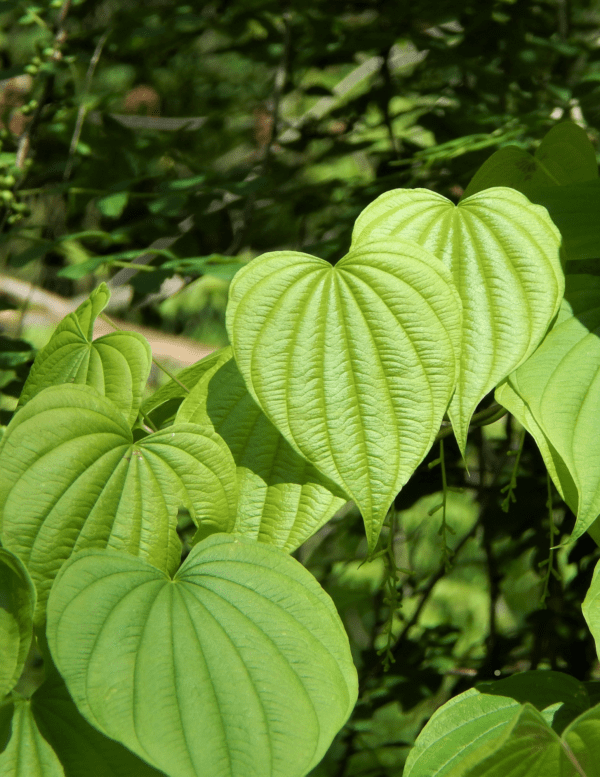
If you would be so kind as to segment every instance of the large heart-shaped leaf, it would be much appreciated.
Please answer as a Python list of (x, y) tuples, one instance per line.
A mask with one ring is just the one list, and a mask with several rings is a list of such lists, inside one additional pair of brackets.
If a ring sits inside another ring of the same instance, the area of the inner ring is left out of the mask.
[(238, 490), (238, 506), (234, 530), (254, 539), (272, 543), (290, 553), (323, 525), (347, 499), (336, 485), (326, 478), (294, 450), (269, 420), (249, 394), (229, 347), (215, 360), (183, 402), (177, 416), (177, 422), (192, 422), (211, 427), (224, 439), (232, 453), (237, 466)]
[(47, 345), (38, 353), (19, 399), (19, 406), (23, 405), (46, 387), (64, 383), (87, 384), (109, 398), (121, 410), (131, 426), (136, 419), (151, 365), (151, 352), (149, 344), (143, 336), (133, 332), (116, 331), (93, 340), (93, 330), (95, 319), (105, 307), (110, 297), (108, 287), (103, 283), (72, 313), (59, 324)]
[(3, 437), (0, 452), (0, 512), (3, 544), (25, 562), (38, 590), (37, 622), (42, 619), (49, 587), (58, 569), (70, 554), (84, 547), (112, 547), (142, 556), (161, 568), (172, 571), (180, 562), (181, 544), (176, 531), (177, 508), (184, 503), (195, 520), (232, 527), (235, 516), (236, 492), (235, 465), (226, 444), (210, 429), (184, 423), (148, 436), (134, 443), (129, 425), (112, 403), (87, 385), (49, 387), (41, 392), (16, 414)]
[(369, 546), (373, 550), (389, 505), (432, 445), (454, 388), (460, 335), (460, 304), (447, 269), (427, 251), (413, 243), (395, 240), (362, 247), (344, 257), (335, 267), (310, 255), (291, 252), (274, 252), (255, 259), (237, 274), (231, 285), (226, 323), (239, 369), (252, 396), (291, 445), (326, 476), (338, 484), (358, 504), (364, 519)]
[[(550, 474), (559, 481), (559, 488), (578, 517), (571, 537), (578, 538), (593, 523), (600, 513), (600, 418), (597, 411), (600, 406), (600, 278), (584, 275), (567, 276), (566, 302), (558, 322), (532, 357), (509, 377), (508, 384), (527, 409), (523, 422), (536, 438), (543, 452), (544, 446), (542, 434), (556, 454), (554, 471), (549, 467)], [(499, 402), (518, 415), (518, 404), (506, 389), (500, 389), (497, 394)], [(568, 477), (561, 476), (561, 461), (568, 472)], [(527, 413), (535, 423), (528, 422)], [(574, 498), (573, 485), (577, 494)]]
[(35, 589), (27, 571), (20, 559), (4, 548), (0, 549), (0, 700), (13, 689), (21, 674), (29, 651), (32, 636), (33, 618), (36, 598)]
[(390, 238), (415, 240), (437, 256), (450, 269), (463, 304), (463, 332), (459, 377), (449, 413), (460, 448), (464, 452), (470, 419), (477, 405), (488, 392), (529, 357), (540, 342), (558, 310), (564, 289), (564, 280), (559, 257), (560, 234), (543, 208), (533, 205), (521, 194), (509, 188), (493, 188), (474, 195), (456, 206), (444, 197), (425, 189), (389, 191), (378, 198), (361, 213), (354, 227), (353, 246), (367, 246), (370, 241)]
[(64, 565), (52, 589), (48, 609), (48, 639), (52, 655), (80, 711), (93, 725), (172, 777), (301, 777), (316, 765), (351, 712), (357, 696), (357, 679), (345, 633), (333, 603), (313, 578), (297, 561), (274, 547), (219, 533), (196, 545), (173, 579), (141, 559), (110, 551), (84, 551)]

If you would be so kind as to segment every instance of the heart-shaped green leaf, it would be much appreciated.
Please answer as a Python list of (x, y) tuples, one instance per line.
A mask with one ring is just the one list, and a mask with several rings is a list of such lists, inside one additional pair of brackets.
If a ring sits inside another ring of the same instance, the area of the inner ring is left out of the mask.
[[(322, 526), (347, 499), (336, 485), (326, 478), (294, 450), (264, 414), (249, 394), (229, 347), (222, 352), (219, 359), (214, 361), (211, 369), (207, 370), (181, 405), (177, 418), (180, 423), (190, 422), (213, 428), (224, 439), (232, 453), (237, 466), (238, 490), (238, 508), (234, 530), (250, 538), (272, 543), (290, 553)], [(198, 534), (202, 538), (202, 526)]]
[(0, 700), (13, 689), (22, 672), (31, 643), (33, 624), (33, 616), (36, 602), (35, 589), (30, 577), (20, 559), (4, 548), (0, 549)]
[(362, 512), (370, 549), (374, 548), (389, 505), (431, 447), (454, 389), (460, 336), (460, 304), (447, 269), (427, 251), (413, 243), (398, 241), (367, 245), (346, 255), (335, 267), (310, 255), (291, 252), (274, 252), (255, 259), (237, 274), (231, 285), (227, 316), (227, 326), (236, 362), (251, 395), (291, 445), (327, 477), (334, 481), (356, 502)]
[(333, 603), (314, 579), (297, 561), (274, 547), (219, 533), (196, 545), (173, 579), (141, 559), (110, 551), (84, 551), (64, 565), (52, 589), (48, 607), (48, 639), (52, 655), (80, 711), (96, 727), (172, 777), (301, 777), (316, 765), (351, 712), (357, 696), (357, 679), (345, 633)]
[(463, 332), (459, 377), (449, 413), (460, 448), (464, 452), (470, 419), (480, 400), (511, 372), (527, 359), (539, 344), (558, 310), (564, 289), (564, 280), (559, 257), (560, 234), (543, 208), (533, 205), (520, 193), (508, 188), (493, 188), (474, 195), (456, 206), (444, 197), (425, 189), (389, 191), (378, 198), (361, 213), (354, 227), (353, 246), (367, 246), (370, 241), (384, 239), (415, 240), (437, 256), (451, 271), (463, 305)]
[(184, 503), (195, 520), (232, 528), (235, 517), (236, 487), (235, 465), (226, 444), (212, 430), (185, 423), (148, 436), (134, 443), (129, 425), (112, 403), (87, 385), (49, 387), (41, 392), (16, 414), (3, 437), (0, 452), (0, 513), (3, 544), (24, 561), (39, 591), (36, 621), (43, 619), (48, 590), (59, 567), (73, 552), (86, 547), (111, 547), (137, 554), (163, 569), (173, 571), (180, 562), (181, 544), (176, 531), (177, 508)]
[(93, 340), (93, 329), (95, 320), (110, 298), (108, 287), (103, 282), (77, 310), (67, 316), (58, 326), (47, 345), (38, 353), (19, 399), (20, 407), (46, 387), (66, 383), (87, 384), (109, 398), (119, 409), (132, 425), (136, 419), (151, 365), (151, 352), (149, 344), (143, 336), (133, 332), (116, 331)]
[[(538, 440), (541, 432), (557, 455), (554, 472), (549, 468), (550, 473), (560, 481), (559, 488), (578, 517), (572, 535), (575, 540), (593, 523), (600, 513), (600, 418), (597, 411), (600, 406), (600, 278), (586, 275), (567, 276), (566, 303), (560, 318), (531, 358), (510, 376), (508, 384), (524, 404), (539, 430), (537, 436), (533, 424), (524, 422)], [(507, 391), (499, 390), (497, 399), (509, 409), (516, 407)], [(560, 461), (564, 463), (577, 494), (575, 499), (569, 479), (561, 476)]]

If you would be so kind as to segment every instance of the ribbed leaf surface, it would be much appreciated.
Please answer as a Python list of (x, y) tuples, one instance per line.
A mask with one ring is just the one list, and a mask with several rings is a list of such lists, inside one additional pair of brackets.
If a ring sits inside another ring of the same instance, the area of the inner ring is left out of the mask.
[(316, 765), (351, 712), (357, 695), (357, 679), (345, 632), (332, 602), (302, 565), (276, 548), (218, 533), (195, 546), (173, 580), (143, 560), (111, 551), (86, 551), (69, 561), (62, 569), (50, 594), (47, 632), (52, 655), (80, 711), (96, 727), (172, 777), (301, 777)]
[(42, 619), (48, 590), (59, 567), (73, 552), (86, 547), (112, 547), (138, 555), (167, 570), (174, 570), (180, 562), (181, 544), (176, 532), (177, 508), (184, 503), (195, 519), (233, 526), (236, 497), (235, 466), (227, 446), (212, 430), (185, 423), (134, 442), (128, 423), (112, 403), (88, 386), (58, 386), (45, 389), (16, 414), (3, 437), (0, 453), (0, 513), (3, 544), (25, 562), (38, 590), (37, 620)]
[(463, 306), (463, 331), (459, 378), (449, 413), (459, 445), (464, 452), (469, 423), (476, 406), (487, 393), (529, 357), (540, 342), (559, 308), (564, 289), (564, 280), (559, 257), (560, 235), (544, 209), (531, 204), (524, 196), (509, 188), (491, 188), (468, 198), (456, 206), (444, 197), (425, 189), (389, 191), (378, 198), (362, 212), (356, 222), (353, 234), (353, 246), (363, 246), (374, 240), (395, 238), (414, 240), (436, 255), (450, 269)]
[(132, 425), (136, 418), (151, 365), (151, 351), (148, 343), (143, 336), (136, 333), (116, 331), (93, 340), (93, 329), (95, 320), (110, 298), (108, 287), (103, 283), (72, 313), (59, 324), (47, 345), (38, 353), (19, 400), (19, 406), (23, 405), (46, 387), (66, 383), (87, 384), (109, 398), (119, 409)]
[(204, 374), (182, 404), (177, 417), (178, 422), (190, 422), (212, 427), (224, 439), (231, 451), (237, 466), (238, 490), (238, 507), (234, 530), (248, 537), (273, 544), (290, 553), (323, 525), (347, 499), (336, 485), (325, 477), (296, 452), (269, 420), (250, 395), (235, 362), (231, 348), (227, 348)]
[(257, 258), (238, 273), (232, 282), (227, 313), (227, 326), (237, 365), (251, 394), (288, 443), (357, 502), (364, 518), (369, 546), (374, 548), (385, 515), (394, 497), (429, 450), (454, 390), (460, 332), (460, 304), (447, 269), (425, 250), (412, 243), (397, 241), (370, 245), (350, 253), (334, 267), (319, 258), (292, 252), (276, 252)]

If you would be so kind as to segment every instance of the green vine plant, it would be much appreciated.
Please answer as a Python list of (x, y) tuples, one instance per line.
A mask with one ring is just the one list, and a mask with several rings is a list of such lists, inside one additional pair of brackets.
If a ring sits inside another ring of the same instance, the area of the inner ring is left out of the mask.
[[(355, 222), (350, 251), (334, 265), (305, 253), (279, 251), (259, 256), (234, 275), (226, 312), (230, 344), (180, 373), (144, 399), (152, 357), (148, 343), (137, 333), (116, 331), (93, 340), (93, 325), (110, 298), (104, 283), (61, 323), (34, 362), (13, 416), (0, 441), (0, 550), (1, 642), (0, 773), (16, 777), (68, 775), (96, 774), (183, 777), (304, 777), (318, 764), (355, 707), (359, 688), (348, 639), (331, 598), (291, 554), (351, 499), (360, 510), (371, 555), (389, 514), (386, 545), (388, 626), (385, 660), (390, 660), (399, 595), (394, 548), (396, 496), (439, 439), (443, 486), (441, 531), (448, 565), (444, 439), (451, 429), (464, 455), (470, 428), (510, 412), (536, 441), (553, 483), (576, 517), (571, 540), (595, 528), (600, 509), (600, 381), (600, 277), (569, 272), (576, 261), (600, 254), (597, 212), (600, 185), (594, 151), (584, 131), (568, 121), (550, 130), (533, 157), (513, 146), (500, 149), (480, 168), (458, 205), (427, 189), (388, 191), (369, 205)], [(473, 688), (441, 706), (421, 732), (406, 761), (405, 777), (480, 775), (533, 773), (597, 775), (600, 713), (585, 684), (561, 673), (533, 671)], [(45, 681), (32, 693), (19, 681), (33, 643), (45, 659)], [(600, 577), (597, 569), (582, 608), (595, 639), (600, 641)], [(176, 515), (183, 505), (196, 529), (183, 564)], [(491, 391), (496, 402), (483, 412), (476, 409)], [(518, 455), (506, 502), (513, 498)]]

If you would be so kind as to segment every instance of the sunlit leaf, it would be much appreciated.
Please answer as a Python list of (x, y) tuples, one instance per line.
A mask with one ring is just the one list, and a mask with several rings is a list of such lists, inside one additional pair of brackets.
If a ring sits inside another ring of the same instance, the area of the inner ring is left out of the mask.
[(35, 604), (35, 589), (25, 567), (17, 557), (4, 548), (0, 548), (0, 700), (13, 689), (21, 674), (28, 654), (31, 642)]
[(206, 372), (223, 356), (225, 349), (221, 349), (210, 354), (194, 364), (178, 372), (174, 379), (170, 380), (144, 400), (140, 409), (146, 415), (159, 427), (168, 422), (172, 422), (183, 400)]
[(195, 546), (173, 580), (150, 564), (122, 553), (86, 551), (70, 560), (59, 573), (49, 599), (48, 640), (54, 659), (78, 708), (93, 725), (172, 777), (276, 777), (302, 777), (322, 758), (332, 739), (351, 712), (357, 696), (357, 679), (346, 636), (333, 604), (314, 579), (298, 562), (274, 547), (219, 533)]
[(19, 406), (23, 405), (43, 389), (49, 386), (68, 383), (87, 384), (106, 396), (119, 408), (131, 425), (135, 421), (151, 365), (151, 351), (146, 339), (137, 333), (116, 331), (93, 340), (94, 321), (110, 299), (110, 293), (106, 284), (101, 284), (79, 307), (59, 324), (47, 345), (38, 353), (19, 400)]
[(460, 448), (464, 452), (470, 419), (480, 400), (530, 355), (540, 342), (558, 310), (564, 289), (564, 280), (559, 257), (560, 235), (544, 209), (531, 204), (524, 196), (509, 188), (495, 188), (473, 195), (456, 206), (444, 197), (425, 189), (389, 191), (378, 198), (361, 213), (354, 227), (353, 246), (368, 246), (370, 241), (383, 239), (414, 240), (436, 255), (451, 271), (463, 305), (463, 329), (459, 377), (449, 413)]
[(227, 315), (227, 326), (236, 362), (251, 395), (291, 445), (327, 477), (334, 481), (356, 502), (362, 512), (370, 548), (374, 547), (390, 503), (431, 447), (454, 388), (460, 333), (460, 304), (447, 269), (428, 252), (412, 242), (394, 241), (358, 248), (333, 266), (310, 255), (291, 252), (274, 252), (255, 259), (237, 274), (231, 286)]
[(128, 424), (110, 401), (88, 386), (52, 386), (34, 397), (14, 418), (3, 437), (0, 453), (0, 512), (3, 544), (25, 562), (38, 590), (37, 620), (42, 619), (49, 587), (60, 566), (73, 552), (86, 547), (108, 547), (124, 550), (147, 559), (162, 569), (173, 571), (180, 561), (181, 544), (176, 532), (177, 509), (183, 503), (196, 521), (232, 526), (235, 516), (236, 493), (235, 466), (226, 444), (210, 429), (183, 423), (134, 442)]
[(205, 373), (182, 404), (177, 417), (178, 422), (191, 422), (211, 427), (224, 439), (232, 453), (237, 466), (238, 488), (238, 507), (234, 530), (254, 539), (272, 543), (286, 551), (292, 551), (321, 527), (347, 499), (336, 485), (322, 475), (290, 446), (251, 397), (235, 362), (231, 348), (227, 348)]

